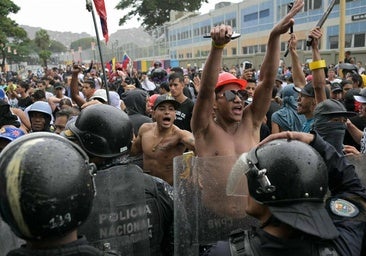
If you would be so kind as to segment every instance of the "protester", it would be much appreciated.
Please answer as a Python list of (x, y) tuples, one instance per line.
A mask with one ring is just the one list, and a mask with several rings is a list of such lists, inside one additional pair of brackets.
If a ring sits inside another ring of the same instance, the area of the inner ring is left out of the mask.
[(176, 114), (176, 110), (179, 106), (179, 103), (173, 98), (167, 95), (161, 95), (155, 100), (153, 109), (154, 123), (145, 123), (140, 127), (137, 138), (133, 142), (131, 150), (131, 155), (135, 155), (141, 153), (143, 154), (143, 168), (145, 173), (161, 178), (173, 186), (173, 157), (181, 155), (187, 150), (194, 150), (194, 138), (191, 132), (179, 128), (173, 124)]
[(57, 134), (61, 134), (61, 132), (65, 130), (67, 124), (72, 117), (74, 117), (74, 113), (72, 109), (73, 108), (67, 108), (61, 110), (56, 113), (56, 117), (55, 119), (54, 126), (53, 124), (55, 130), (53, 131)]
[(198, 156), (209, 156), (232, 155), (239, 154), (247, 151), (259, 142), (259, 132), (261, 125), (270, 105), (273, 85), (276, 78), (278, 64), (280, 57), (280, 39), (281, 35), (287, 32), (294, 22), (293, 17), (302, 8), (302, 1), (297, 1), (292, 9), (272, 30), (269, 36), (266, 55), (260, 70), (260, 75), (252, 103), (244, 109), (244, 100), (241, 90), (245, 90), (246, 84), (245, 80), (238, 79), (231, 74), (223, 72), (219, 74), (219, 68), (222, 62), (222, 56), (225, 45), (231, 40), (230, 37), (233, 32), (230, 26), (223, 25), (214, 27), (211, 31), (212, 45), (211, 50), (204, 66), (201, 80), (201, 84), (193, 112), (192, 121), (192, 131), (195, 137), (196, 143), (196, 151)]
[[(366, 154), (366, 119), (365, 121), (366, 113), (366, 89), (362, 89), (360, 94), (354, 96), (355, 100), (361, 103), (361, 111), (360, 115), (347, 119), (346, 125), (347, 125), (348, 136), (352, 136), (351, 137), (358, 145), (357, 149), (358, 148), (362, 154)], [(347, 141), (346, 139), (346, 135), (344, 141), (345, 142), (349, 141), (349, 137)]]
[(84, 98), (80, 96), (79, 91), (79, 86), (78, 88), (79, 80), (78, 76), (82, 71), (82, 67), (78, 65), (74, 65), (73, 68), (72, 73), (72, 77), (70, 87), (71, 95), (71, 99), (81, 108), (83, 104), (90, 100), (90, 99), (93, 95), (96, 89), (95, 87), (95, 83), (93, 79), (88, 79), (82, 82), (82, 92), (84, 96)]
[(331, 99), (327, 99), (327, 100), (320, 102), (316, 107), (314, 111), (314, 121), (313, 130), (317, 132), (323, 139), (329, 143), (334, 146), (338, 153), (343, 154), (345, 148), (343, 144), (345, 134), (346, 130), (346, 119), (355, 116), (356, 114), (355, 112), (347, 111), (343, 104), (337, 100)]
[(126, 107), (126, 111), (133, 125), (134, 136), (138, 135), (139, 128), (140, 128), (142, 124), (147, 123), (152, 123), (152, 119), (151, 118), (147, 116), (147, 108), (146, 110), (147, 102), (149, 96), (148, 92), (145, 91), (141, 89), (138, 89), (126, 92), (122, 95), (122, 99), (124, 102)]
[(287, 84), (282, 90), (282, 108), (273, 113), (271, 118), (272, 122), (272, 129), (271, 133), (277, 133), (283, 131), (301, 131), (304, 123), (305, 123), (306, 119), (304, 115), (299, 115), (297, 112), (297, 103), (298, 93), (294, 89), (294, 84)]
[(191, 131), (191, 121), (193, 108), (195, 103), (183, 93), (184, 88), (186, 88), (184, 82), (184, 77), (182, 73), (178, 72), (173, 72), (175, 73), (170, 74), (168, 79), (169, 83), (170, 90), (170, 94), (174, 99), (180, 103), (176, 110), (176, 117), (174, 121), (174, 124), (181, 129), (188, 130), (186, 131)]
[[(260, 142), (260, 130), (271, 102), (274, 83), (276, 78), (278, 64), (280, 60), (280, 41), (281, 35), (287, 32), (294, 23), (293, 17), (303, 8), (303, 1), (297, 0), (287, 15), (270, 31), (267, 47), (267, 51), (260, 69), (260, 73), (252, 103), (245, 107), (245, 102), (247, 94), (245, 90), (247, 84), (246, 80), (240, 79), (229, 73), (220, 71), (225, 46), (231, 41), (231, 36), (233, 32), (231, 27), (223, 24), (212, 28), (211, 33), (212, 45), (202, 73), (200, 88), (194, 108), (191, 125), (195, 140), (195, 150), (199, 159), (223, 159), (206, 171), (205, 166), (209, 165), (210, 160), (200, 168), (193, 169), (202, 169), (202, 173), (197, 173), (198, 177), (202, 176), (203, 172), (207, 172), (207, 179), (201, 177), (198, 181), (200, 189), (198, 194), (199, 198), (193, 199), (200, 202), (200, 208), (205, 208), (205, 211), (199, 210), (195, 214), (202, 216), (201, 213), (221, 223), (228, 223), (225, 227), (219, 227), (216, 231), (219, 236), (226, 236), (234, 227), (236, 222), (242, 220), (247, 223), (243, 204), (245, 204), (241, 197), (226, 196), (226, 184), (230, 170), (231, 162), (225, 161), (228, 156), (234, 157), (248, 151)], [(199, 230), (210, 230), (209, 226), (206, 221)], [(213, 241), (205, 240), (202, 246), (208, 248)], [(193, 230), (197, 228), (194, 223), (190, 223)]]

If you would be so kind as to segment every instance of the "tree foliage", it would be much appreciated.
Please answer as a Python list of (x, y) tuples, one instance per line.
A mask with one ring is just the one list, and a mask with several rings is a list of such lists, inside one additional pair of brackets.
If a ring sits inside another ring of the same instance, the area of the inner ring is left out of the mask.
[(178, 0), (121, 0), (115, 8), (119, 10), (124, 10), (129, 9), (128, 13), (123, 16), (119, 21), (120, 26), (124, 24), (133, 17), (137, 16), (143, 27), (147, 30), (155, 28), (162, 25), (170, 20), (170, 11), (191, 12), (196, 11), (201, 8), (202, 3), (207, 3), (209, 0), (184, 0), (186, 1)]
[(42, 61), (44, 66), (47, 66), (47, 62), (48, 60), (51, 56), (51, 51), (49, 50), (51, 45), (51, 40), (46, 30), (42, 29), (38, 31), (37, 30), (34, 41), (35, 45), (39, 48), (40, 51), (38, 53), (39, 57)]
[(71, 43), (70, 48), (71, 49), (78, 50), (79, 47), (83, 47), (81, 48), (85, 50), (91, 48), (91, 43), (96, 41), (95, 40), (95, 39), (91, 37), (87, 38), (83, 38), (75, 41)]
[(53, 40), (51, 40), (50, 49), (51, 52), (65, 52), (67, 51), (67, 47), (61, 43), (57, 41)]
[[(0, 3), (0, 47), (1, 61), (1, 67), (3, 71), (5, 66), (5, 61), (8, 57), (12, 57), (12, 55), (18, 55), (18, 59), (19, 57), (24, 55), (21, 49), (25, 49), (24, 45), (29, 42), (26, 31), (22, 28), (14, 21), (8, 17), (11, 13), (15, 14), (21, 9), (10, 0), (1, 0)], [(14, 51), (8, 51), (8, 49), (17, 49), (17, 54), (14, 54)]]

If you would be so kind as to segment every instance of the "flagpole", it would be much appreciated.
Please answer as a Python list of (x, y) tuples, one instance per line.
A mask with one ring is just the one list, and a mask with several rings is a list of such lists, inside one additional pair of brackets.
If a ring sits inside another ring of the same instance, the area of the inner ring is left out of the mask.
[(103, 75), (103, 79), (107, 96), (107, 103), (110, 104), (109, 88), (108, 87), (106, 74), (104, 66), (104, 62), (103, 60), (101, 48), (99, 35), (97, 25), (93, 8), (91, 0), (86, 0), (86, 9), (93, 14), (92, 15), (95, 30), (97, 41), (99, 52), (101, 64)]

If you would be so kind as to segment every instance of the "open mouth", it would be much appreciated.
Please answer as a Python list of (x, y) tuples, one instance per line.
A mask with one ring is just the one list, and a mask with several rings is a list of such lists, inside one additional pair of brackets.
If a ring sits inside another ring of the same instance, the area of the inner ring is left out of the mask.
[(171, 117), (164, 117), (162, 120), (164, 124), (170, 124), (171, 122)]
[(236, 114), (241, 114), (243, 108), (241, 107), (243, 106), (235, 106), (233, 109), (233, 113)]

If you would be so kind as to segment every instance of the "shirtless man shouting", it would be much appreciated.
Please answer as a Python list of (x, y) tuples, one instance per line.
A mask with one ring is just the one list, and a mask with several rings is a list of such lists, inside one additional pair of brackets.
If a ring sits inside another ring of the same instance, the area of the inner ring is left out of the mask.
[(178, 127), (173, 124), (176, 116), (175, 111), (179, 104), (175, 99), (167, 95), (161, 95), (156, 100), (153, 107), (154, 123), (144, 123), (140, 128), (137, 136), (133, 142), (130, 154), (132, 155), (143, 154), (143, 168), (145, 172), (162, 179), (173, 185), (173, 158), (182, 154), (187, 150), (194, 150), (194, 139), (192, 133), (188, 131), (179, 129)]

